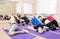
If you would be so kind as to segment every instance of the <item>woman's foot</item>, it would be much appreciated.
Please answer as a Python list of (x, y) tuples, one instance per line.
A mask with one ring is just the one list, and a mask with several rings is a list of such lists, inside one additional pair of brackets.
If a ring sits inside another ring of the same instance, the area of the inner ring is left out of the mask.
[(24, 33), (29, 33), (29, 31), (28, 30), (24, 30), (23, 28)]
[(39, 26), (38, 32), (40, 33), (44, 33), (44, 30), (40, 27)]
[(56, 29), (60, 29), (60, 27), (56, 27)]

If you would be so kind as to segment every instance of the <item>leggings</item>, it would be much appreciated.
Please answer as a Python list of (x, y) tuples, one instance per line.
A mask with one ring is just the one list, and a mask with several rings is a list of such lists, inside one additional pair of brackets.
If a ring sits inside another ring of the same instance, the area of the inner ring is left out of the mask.
[(55, 31), (53, 30), (57, 30), (56, 29), (52, 23), (51, 22), (46, 25), (46, 26), (50, 28), (48, 29)]
[(51, 23), (57, 27), (59, 27), (59, 26), (56, 20), (52, 21)]
[(10, 29), (9, 30), (9, 34), (10, 34), (16, 30), (17, 28), (18, 30), (18, 26), (16, 24), (12, 24)]
[(35, 28), (38, 33), (38, 29), (40, 26), (43, 30), (43, 25), (39, 24), (38, 26), (34, 26), (34, 30)]

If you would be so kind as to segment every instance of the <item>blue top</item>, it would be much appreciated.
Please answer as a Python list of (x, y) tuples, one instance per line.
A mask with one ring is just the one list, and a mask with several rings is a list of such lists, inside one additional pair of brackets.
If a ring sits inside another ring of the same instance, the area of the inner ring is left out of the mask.
[(41, 24), (36, 17), (34, 17), (31, 19), (31, 23), (35, 26), (39, 26), (37, 25)]

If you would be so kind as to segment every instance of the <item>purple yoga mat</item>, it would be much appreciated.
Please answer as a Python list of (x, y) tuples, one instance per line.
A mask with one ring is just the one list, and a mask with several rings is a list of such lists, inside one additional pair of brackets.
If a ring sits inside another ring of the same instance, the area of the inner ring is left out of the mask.
[[(33, 33), (34, 34), (38, 35), (38, 36), (41, 36), (48, 39), (60, 39), (60, 34), (56, 34), (51, 32), (47, 32), (47, 31), (44, 34), (41, 34), (32, 30), (28, 30), (26, 27), (24, 28), (24, 27), (18, 27), (23, 29), (27, 29), (29, 32)], [(60, 30), (56, 30), (55, 32), (60, 32)], [(26, 26), (26, 25), (25, 25)]]
[(41, 36), (47, 39), (60, 39), (60, 35), (59, 34), (51, 33), (53, 32), (48, 32), (46, 31), (45, 33), (41, 34), (37, 32), (30, 30), (29, 29), (30, 32), (39, 36)]
[[(39, 36), (43, 37), (47, 39), (60, 39), (60, 34), (56, 34), (51, 32), (46, 31), (45, 33), (41, 34), (32, 30), (28, 30), (26, 26), (28, 26), (26, 25), (24, 26), (19, 26), (19, 29), (27, 29), (29, 32)], [(12, 39), (32, 39), (36, 36), (34, 36), (30, 34), (16, 34), (18, 35), (10, 36)], [(60, 32), (60, 30), (56, 30), (55, 32)], [(8, 32), (6, 30), (5, 32), (8, 34)]]
[[(30, 34), (17, 34), (13, 36), (9, 36), (12, 38), (10, 39), (32, 39), (36, 37)], [(27, 27), (28, 26), (32, 26), (30, 25), (26, 25), (24, 26), (19, 26), (19, 29), (26, 29)], [(7, 33), (8, 35), (8, 31), (4, 31)]]
[[(30, 34), (17, 34), (9, 37), (11, 37), (11, 39), (32, 39), (36, 37)], [(5, 30), (5, 32), (9, 35), (7, 30), (6, 32)]]
[(11, 36), (12, 39), (33, 39), (35, 37), (29, 34), (17, 34), (19, 35)]
[(60, 33), (60, 30), (56, 30), (54, 31)]

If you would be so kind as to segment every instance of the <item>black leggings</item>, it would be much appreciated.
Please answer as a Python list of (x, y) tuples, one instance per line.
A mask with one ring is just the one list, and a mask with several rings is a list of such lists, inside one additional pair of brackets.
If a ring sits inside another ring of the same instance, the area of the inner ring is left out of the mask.
[(45, 26), (40, 24), (39, 25), (35, 27), (34, 25), (34, 29), (38, 29), (40, 26), (43, 30), (43, 26)]
[(38, 33), (38, 29), (40, 26), (43, 30), (43, 25), (39, 24), (36, 28), (36, 26), (34, 26), (34, 30), (35, 28)]
[(57, 30), (56, 29), (52, 23), (51, 22), (46, 25), (46, 26), (50, 28), (48, 29), (55, 31), (53, 30)]
[(59, 27), (59, 26), (56, 20), (52, 21), (51, 23), (57, 27)]

